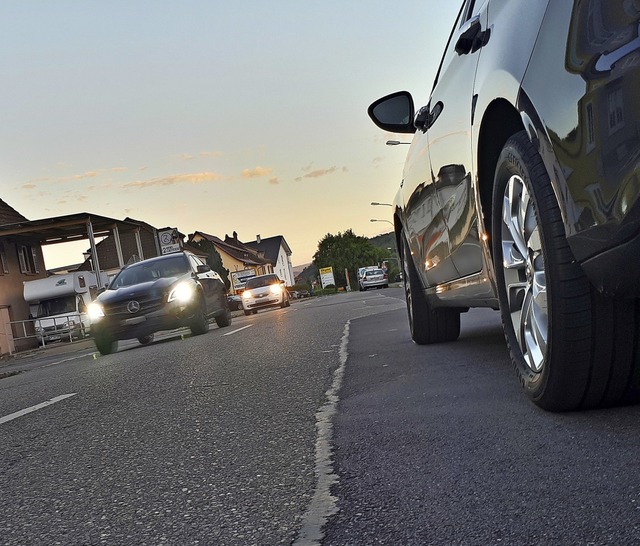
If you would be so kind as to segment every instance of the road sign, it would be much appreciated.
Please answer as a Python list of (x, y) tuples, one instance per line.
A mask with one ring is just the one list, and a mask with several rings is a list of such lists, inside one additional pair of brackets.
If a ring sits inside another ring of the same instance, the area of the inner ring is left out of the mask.
[(331, 285), (335, 286), (335, 280), (332, 267), (327, 267), (325, 268), (320, 268), (319, 272), (320, 274), (320, 278), (323, 290), (327, 286)]

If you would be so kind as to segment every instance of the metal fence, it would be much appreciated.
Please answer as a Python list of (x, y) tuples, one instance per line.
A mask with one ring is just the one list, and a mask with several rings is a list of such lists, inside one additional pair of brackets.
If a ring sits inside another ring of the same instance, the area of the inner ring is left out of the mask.
[(7, 335), (9, 343), (9, 354), (12, 354), (11, 346), (15, 346), (15, 342), (30, 339), (37, 339), (40, 346), (45, 347), (47, 343), (58, 341), (70, 341), (83, 338), (88, 334), (88, 328), (84, 325), (80, 314), (74, 314), (61, 317), (51, 317), (39, 319), (32, 319), (16, 321), (12, 321), (8, 323)]

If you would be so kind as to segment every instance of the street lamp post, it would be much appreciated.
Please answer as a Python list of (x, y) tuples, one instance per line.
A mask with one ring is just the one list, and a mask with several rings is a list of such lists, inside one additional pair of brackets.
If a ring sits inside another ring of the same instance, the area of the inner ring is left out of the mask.
[(393, 205), (389, 203), (373, 202), (369, 203), (373, 206), (387, 206), (392, 207)]
[(394, 225), (391, 221), (380, 219), (370, 219), (370, 222), (385, 222), (391, 224), (393, 227)]
[(391, 146), (402, 145), (404, 144), (409, 145), (412, 143), (410, 142), (403, 142), (396, 140), (388, 140), (386, 143), (386, 145)]

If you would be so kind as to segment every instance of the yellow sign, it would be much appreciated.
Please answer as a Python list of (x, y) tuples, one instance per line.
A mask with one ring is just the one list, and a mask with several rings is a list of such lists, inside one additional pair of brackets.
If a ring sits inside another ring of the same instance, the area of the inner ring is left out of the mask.
[(320, 268), (319, 273), (320, 271), (320, 276), (322, 288), (324, 288), (330, 285), (335, 285), (335, 281), (332, 267), (328, 267), (326, 268)]

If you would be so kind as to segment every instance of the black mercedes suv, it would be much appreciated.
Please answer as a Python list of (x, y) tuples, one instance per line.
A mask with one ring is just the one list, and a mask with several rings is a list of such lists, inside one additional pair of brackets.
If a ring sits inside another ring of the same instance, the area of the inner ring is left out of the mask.
[(208, 318), (213, 317), (220, 328), (231, 324), (231, 313), (228, 306), (225, 286), (220, 276), (194, 254), (184, 251), (133, 263), (123, 268), (113, 280), (106, 291), (100, 294), (89, 307), (92, 334), (98, 351), (105, 356), (117, 349), (117, 340), (137, 338), (141, 344), (151, 343), (155, 332), (187, 326), (195, 336), (209, 331)]

